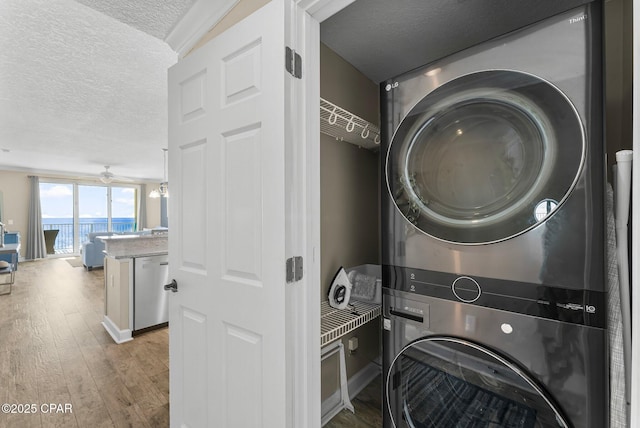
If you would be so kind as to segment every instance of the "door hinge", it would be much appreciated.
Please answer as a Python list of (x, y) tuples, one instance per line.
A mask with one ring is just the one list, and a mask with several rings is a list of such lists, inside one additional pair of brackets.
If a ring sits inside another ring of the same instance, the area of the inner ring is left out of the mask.
[(301, 56), (289, 47), (287, 45), (285, 52), (285, 68), (290, 74), (296, 78), (301, 79), (302, 75), (302, 61)]
[(286, 282), (289, 283), (300, 281), (303, 277), (303, 259), (301, 256), (291, 257), (291, 258), (287, 259), (286, 264)]

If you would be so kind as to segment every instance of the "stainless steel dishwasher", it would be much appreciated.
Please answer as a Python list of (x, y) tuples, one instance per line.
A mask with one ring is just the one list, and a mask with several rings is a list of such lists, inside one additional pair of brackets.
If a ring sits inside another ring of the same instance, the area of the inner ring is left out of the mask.
[(133, 290), (134, 296), (134, 332), (168, 322), (168, 293), (164, 290), (163, 286), (168, 283), (169, 270), (168, 269), (168, 255), (157, 255), (159, 256), (139, 257), (134, 258), (134, 286)]

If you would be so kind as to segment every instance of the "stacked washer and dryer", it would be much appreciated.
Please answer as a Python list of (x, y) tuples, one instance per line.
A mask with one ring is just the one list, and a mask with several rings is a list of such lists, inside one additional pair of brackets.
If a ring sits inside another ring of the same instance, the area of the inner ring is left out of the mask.
[(605, 320), (604, 202), (605, 165), (603, 135), (601, 3), (590, 3), (457, 53), (381, 84), (384, 144), (382, 208), (384, 427), (563, 427), (600, 428), (608, 426), (608, 377)]

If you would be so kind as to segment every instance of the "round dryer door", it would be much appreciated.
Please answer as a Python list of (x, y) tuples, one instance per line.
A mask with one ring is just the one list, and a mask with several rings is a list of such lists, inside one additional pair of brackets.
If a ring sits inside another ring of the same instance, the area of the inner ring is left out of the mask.
[(525, 232), (547, 218), (562, 204), (576, 183), (584, 162), (585, 138), (579, 115), (567, 97), (554, 86), (532, 75), (513, 71), (484, 71), (463, 76), (444, 84), (421, 100), (400, 124), (392, 139), (387, 156), (386, 169), (388, 189), (402, 215), (422, 232), (441, 240), (465, 244), (480, 244), (501, 241)]
[(551, 397), (530, 377), (519, 367), (491, 350), (472, 342), (457, 338), (438, 336), (419, 340), (406, 347), (395, 358), (387, 375), (386, 386), (386, 396), (389, 413), (396, 427), (436, 428), (443, 427), (487, 427), (538, 428), (560, 427), (569, 428), (569, 424)]

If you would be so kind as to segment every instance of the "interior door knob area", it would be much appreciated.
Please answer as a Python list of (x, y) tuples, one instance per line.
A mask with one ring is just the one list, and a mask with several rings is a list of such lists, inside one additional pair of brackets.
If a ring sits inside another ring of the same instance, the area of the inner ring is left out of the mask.
[(170, 290), (173, 292), (177, 292), (178, 290), (178, 285), (175, 279), (170, 283), (165, 285), (164, 286), (164, 290)]

